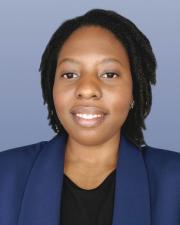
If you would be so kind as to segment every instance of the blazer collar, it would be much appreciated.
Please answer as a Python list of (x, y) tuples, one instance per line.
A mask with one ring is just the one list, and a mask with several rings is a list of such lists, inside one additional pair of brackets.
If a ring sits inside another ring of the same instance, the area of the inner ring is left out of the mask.
[[(51, 140), (45, 144), (43, 149), (39, 153), (33, 165), (28, 178), (23, 198), (18, 221), (18, 225), (60, 225), (60, 211), (61, 193), (63, 181), (64, 167), (64, 159), (65, 147), (68, 135), (64, 134), (62, 136), (57, 135)], [(149, 190), (147, 174), (141, 151), (127, 140), (123, 134), (121, 134), (119, 149), (119, 153), (116, 171), (115, 195), (114, 202), (113, 221), (112, 225), (151, 225), (150, 216), (150, 207)]]

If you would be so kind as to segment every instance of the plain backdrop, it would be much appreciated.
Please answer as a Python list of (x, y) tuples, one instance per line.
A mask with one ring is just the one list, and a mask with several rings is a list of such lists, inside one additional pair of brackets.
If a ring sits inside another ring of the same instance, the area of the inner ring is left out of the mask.
[(179, 0), (166, 1), (162, 0), (153, 0), (149, 1), (137, 0), (136, 1), (128, 0), (120, 1), (116, 0), (112, 1), (100, 0), (102, 1), (70, 0), (63, 1), (51, 0), (48, 1), (38, 0), (25, 1), (21, 0), (12, 1), (8, 0), (4, 1), (0, 0), (0, 151), (9, 149), (51, 139), (55, 134), (48, 125), (47, 114), (47, 106), (43, 104), (40, 82), (40, 75), (38, 71), (41, 57), (43, 51), (52, 34), (63, 21), (82, 14), (93, 8), (111, 9), (116, 11), (133, 21), (145, 34), (149, 39), (151, 43), (158, 62), (157, 77), (157, 85), (152, 89), (153, 93), (153, 102), (151, 112), (146, 121), (146, 129), (144, 133), (147, 145), (180, 152), (179, 142), (180, 112), (180, 40), (180, 5)]

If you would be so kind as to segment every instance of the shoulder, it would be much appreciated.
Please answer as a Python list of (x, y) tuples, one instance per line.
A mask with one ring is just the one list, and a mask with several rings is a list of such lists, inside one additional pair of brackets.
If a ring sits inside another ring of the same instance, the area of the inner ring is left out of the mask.
[[(0, 215), (0, 224), (1, 224), (5, 221), (9, 224), (16, 219), (20, 209), (25, 188), (28, 181), (29, 175), (33, 167), (34, 163), (39, 155), (39, 154), (44, 148), (47, 142), (45, 141), (29, 145), (8, 149), (0, 152), (0, 200), (1, 198), (0, 205)], [(9, 212), (9, 217), (7, 217), (5, 212)]]
[(0, 197), (1, 201), (0, 204), (0, 208), (3, 207), (11, 202), (16, 203), (20, 202), (21, 197), (29, 175), (34, 164), (39, 154), (43, 149), (46, 142), (40, 142), (33, 144), (24, 146), (5, 150), (5, 151), (0, 152)]
[(160, 167), (169, 166), (176, 166), (180, 168), (180, 154), (179, 152), (171, 151), (172, 150), (158, 148), (146, 145), (146, 146), (143, 147), (142, 150), (144, 158), (147, 162), (152, 164), (156, 163), (157, 165), (157, 162)]
[(142, 152), (145, 163), (146, 166), (150, 177), (156, 182), (163, 181), (170, 181), (174, 183), (178, 182), (180, 186), (180, 153), (166, 149), (156, 148), (157, 147), (147, 146), (147, 145), (143, 147)]
[[(142, 151), (146, 169), (149, 186), (149, 190), (152, 207), (152, 216), (153, 214), (155, 219), (155, 217), (161, 215), (165, 216), (166, 219), (178, 217), (180, 197), (180, 153), (172, 151), (167, 149), (162, 149), (148, 146), (144, 146)], [(166, 217), (166, 211), (168, 216)]]
[(24, 169), (29, 168), (39, 153), (43, 148), (47, 141), (44, 141), (40, 142), (28, 145), (15, 148), (8, 149), (1, 152), (0, 153), (0, 175), (2, 179), (3, 173), (5, 176), (5, 174), (18, 171), (24, 171), (21, 169)]

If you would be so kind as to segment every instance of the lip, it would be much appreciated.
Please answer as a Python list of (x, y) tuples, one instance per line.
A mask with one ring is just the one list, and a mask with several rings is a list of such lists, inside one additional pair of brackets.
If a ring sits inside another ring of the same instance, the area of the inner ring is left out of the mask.
[(107, 111), (99, 107), (91, 106), (76, 106), (72, 108), (71, 113), (74, 114), (95, 114), (106, 115), (107, 113)]

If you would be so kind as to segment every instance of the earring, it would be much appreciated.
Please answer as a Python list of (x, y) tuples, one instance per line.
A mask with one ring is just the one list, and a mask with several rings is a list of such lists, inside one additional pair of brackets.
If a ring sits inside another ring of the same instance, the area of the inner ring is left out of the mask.
[(59, 133), (59, 129), (57, 125), (55, 125), (56, 129), (56, 132)]
[(135, 102), (134, 99), (130, 105), (130, 109), (133, 109), (134, 107)]

